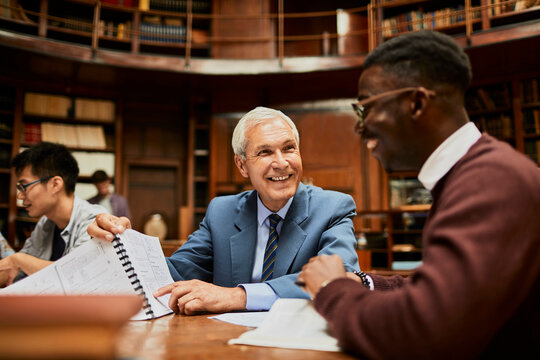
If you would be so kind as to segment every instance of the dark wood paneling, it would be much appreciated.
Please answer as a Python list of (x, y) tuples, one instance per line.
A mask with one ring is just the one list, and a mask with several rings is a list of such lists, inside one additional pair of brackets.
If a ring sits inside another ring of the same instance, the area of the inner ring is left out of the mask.
[(212, 119), (213, 128), (212, 132), (211, 157), (213, 158), (212, 163), (212, 171), (214, 178), (214, 184), (211, 184), (212, 188), (210, 194), (212, 196), (237, 193), (251, 186), (249, 180), (242, 177), (234, 162), (234, 152), (231, 144), (234, 128), (243, 113), (238, 113), (237, 117), (230, 116), (228, 117), (221, 117), (217, 116)]
[[(244, 19), (228, 18), (214, 19), (212, 26), (212, 36), (227, 41), (219, 42), (214, 42), (212, 46), (212, 57), (228, 59), (232, 58), (253, 59), (271, 58), (276, 56), (276, 47), (275, 42), (270, 39), (275, 33), (274, 27), (276, 19), (272, 19), (260, 17), (253, 17)], [(214, 4), (214, 13), (224, 15), (262, 15), (270, 13), (270, 0), (246, 0), (242, 1), (230, 0), (217, 0), (213, 2)], [(244, 38), (254, 39), (246, 42), (234, 41), (235, 38)], [(267, 38), (268, 40), (258, 40), (256, 39)]]
[(133, 228), (139, 231), (143, 231), (145, 221), (148, 220), (151, 214), (158, 213), (162, 215), (167, 223), (168, 229), (167, 239), (178, 239), (178, 231), (179, 205), (178, 203), (180, 185), (179, 170), (177, 166), (162, 164), (160, 166), (140, 164), (128, 164), (128, 170), (129, 186), (128, 190), (130, 207), (132, 211)]
[(300, 146), (303, 162), (304, 178), (315, 185), (331, 190), (335, 190), (350, 193), (358, 204), (362, 202), (362, 191), (358, 180), (360, 176), (362, 164), (359, 160), (360, 146), (360, 137), (353, 130), (355, 121), (353, 112), (341, 111), (323, 111), (297, 112), (284, 110), (296, 124), (300, 134)]

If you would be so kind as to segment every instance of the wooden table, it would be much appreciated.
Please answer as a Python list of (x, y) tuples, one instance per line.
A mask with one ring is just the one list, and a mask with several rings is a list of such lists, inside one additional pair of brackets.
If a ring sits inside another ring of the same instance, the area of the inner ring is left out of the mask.
[(281, 360), (294, 359), (325, 359), (353, 359), (353, 357), (343, 353), (322, 351), (298, 350), (242, 345), (228, 345), (227, 341), (253, 328), (230, 324), (217, 320), (207, 318), (212, 315), (185, 316), (172, 314), (158, 319), (147, 321), (130, 321), (123, 330), (119, 338), (117, 354), (119, 358), (142, 359), (241, 359), (277, 359)]

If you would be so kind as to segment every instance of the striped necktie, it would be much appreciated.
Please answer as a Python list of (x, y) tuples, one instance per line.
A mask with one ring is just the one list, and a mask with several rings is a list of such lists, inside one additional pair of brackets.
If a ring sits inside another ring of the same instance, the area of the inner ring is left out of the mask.
[(281, 219), (280, 215), (274, 214), (269, 215), (270, 227), (269, 237), (267, 242), (264, 256), (263, 269), (262, 273), (261, 282), (272, 279), (272, 276), (277, 249), (279, 237), (276, 229), (278, 224)]

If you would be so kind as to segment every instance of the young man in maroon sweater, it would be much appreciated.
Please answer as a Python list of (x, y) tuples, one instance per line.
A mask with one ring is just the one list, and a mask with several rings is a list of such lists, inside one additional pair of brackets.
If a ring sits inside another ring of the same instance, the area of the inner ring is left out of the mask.
[(469, 119), (464, 106), (464, 97), (471, 78), (470, 64), (466, 54), (450, 37), (436, 32), (424, 31), (403, 35), (383, 43), (367, 57), (359, 82), (358, 103), (353, 105), (358, 115), (357, 130), (372, 153), (388, 171), (419, 170), (419, 180), (432, 192), (433, 202), (423, 233), (423, 264), (408, 278), (360, 274), (357, 281), (347, 275), (338, 256), (322, 256), (311, 259), (298, 276), (314, 299), (314, 307), (325, 318), (344, 350), (369, 359), (398, 359), (539, 358), (540, 337), (540, 171), (534, 163), (505, 143), (479, 131)]

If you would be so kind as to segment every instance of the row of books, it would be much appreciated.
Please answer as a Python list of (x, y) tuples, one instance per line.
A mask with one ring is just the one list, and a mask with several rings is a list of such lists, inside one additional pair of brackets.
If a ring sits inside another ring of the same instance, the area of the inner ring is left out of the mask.
[(513, 127), (513, 123), (512, 119), (508, 116), (503, 114), (496, 114), (489, 116), (483, 116), (479, 118), (473, 120), (481, 132), (486, 132), (495, 137), (502, 138), (509, 138), (513, 137), (514, 133)]
[(512, 102), (511, 101), (510, 92), (507, 84), (503, 83), (487, 87), (470, 89), (465, 96), (467, 111), (474, 111), (501, 109), (509, 108)]
[(140, 40), (143, 41), (164, 42), (167, 43), (186, 43), (186, 27), (184, 26), (171, 25), (148, 23), (141, 23), (140, 28)]
[(27, 144), (33, 144), (38, 142), (45, 141), (62, 144), (68, 147), (73, 148), (106, 149), (106, 143), (104, 130), (102, 126), (96, 125), (74, 125), (44, 122), (42, 123), (24, 123), (23, 142)]
[(505, 0), (488, 0), (489, 9), (488, 13), (490, 16), (494, 16), (509, 12), (520, 11), (540, 4), (540, 0), (515, 0), (511, 1)]
[(526, 79), (521, 82), (521, 86), (523, 102), (525, 104), (531, 103), (535, 103), (540, 101), (540, 79), (530, 78), (532, 79)]
[(524, 109), (523, 112), (523, 129), (525, 134), (540, 134), (540, 109)]
[[(141, 33), (141, 39), (143, 40), (179, 43), (184, 43), (186, 34), (185, 23), (183, 18), (157, 15), (147, 15), (143, 17), (141, 24), (153, 24), (154, 26), (150, 26), (143, 28), (142, 25), (140, 31)], [(202, 29), (192, 28), (192, 42), (196, 44), (208, 44), (209, 39), (208, 30)], [(151, 37), (155, 40), (144, 39)], [(164, 36), (155, 36), (155, 35), (164, 34)], [(178, 36), (181, 38), (176, 38)]]
[(118, 22), (110, 21), (100, 20), (99, 28), (98, 32), (99, 36), (103, 36), (114, 37), (120, 39), (129, 39), (132, 34), (132, 25), (131, 21), (122, 22)]
[(66, 96), (35, 93), (29, 92), (25, 93), (24, 106), (24, 110), (25, 114), (46, 116), (63, 117), (67, 117), (71, 115), (73, 106), (71, 97)]
[(524, 146), (524, 150), (525, 154), (531, 158), (534, 162), (540, 165), (540, 140), (528, 140), (530, 141), (525, 141)]
[(55, 15), (54, 20), (50, 20), (49, 23), (50, 26), (54, 26), (71, 30), (79, 31), (88, 33), (92, 33), (93, 29), (93, 20), (91, 17), (87, 17), (77, 16), (69, 14), (63, 14), (61, 15)]
[(76, 98), (60, 95), (43, 94), (28, 92), (25, 94), (24, 107), (24, 113), (30, 115), (57, 117), (63, 118), (72, 117), (83, 120), (91, 120), (107, 122), (114, 122), (115, 118), (115, 103), (109, 100), (82, 98)]
[[(187, 4), (188, 0), (139, 0), (139, 8), (142, 10), (155, 10), (175, 12), (181, 12), (185, 13), (187, 10)], [(211, 10), (211, 0), (192, 0), (192, 13), (209, 13)]]
[[(383, 20), (382, 25), (382, 32), (383, 36), (387, 37), (404, 32), (433, 28), (433, 29), (448, 26), (465, 21), (465, 9), (461, 5), (456, 8), (446, 8), (433, 11), (429, 11), (425, 12), (420, 10), (412, 11), (400, 14), (400, 15)], [(472, 19), (480, 18), (481, 14), (480, 10), (477, 9), (472, 12)]]
[[(518, 11), (540, 5), (540, 0), (488, 0), (487, 3), (490, 15), (496, 15), (507, 12)], [(401, 0), (383, 0), (381, 4), (389, 4), (399, 2), (404, 2)]]

